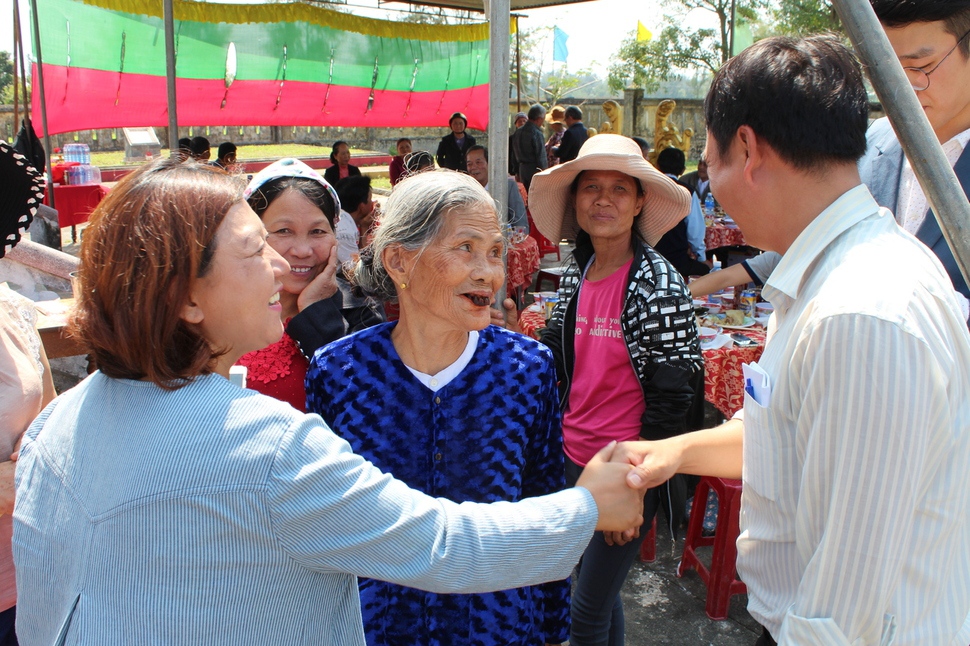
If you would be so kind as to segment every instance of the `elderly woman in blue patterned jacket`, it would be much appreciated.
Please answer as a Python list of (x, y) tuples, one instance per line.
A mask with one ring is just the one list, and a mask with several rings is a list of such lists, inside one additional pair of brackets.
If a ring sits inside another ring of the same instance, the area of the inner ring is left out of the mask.
[[(473, 592), (534, 584), (567, 576), (597, 524), (609, 530), (639, 522), (641, 506), (616, 465), (598, 462), (577, 488), (515, 504), (459, 505), (414, 491), (356, 455), (317, 416), (300, 413), (281, 401), (231, 384), (228, 370), (242, 354), (277, 341), (283, 333), (278, 297), (287, 263), (266, 243), (266, 229), (242, 197), (243, 185), (224, 172), (198, 163), (164, 159), (125, 177), (93, 214), (82, 244), (76, 329), (100, 369), (46, 407), (26, 433), (18, 464), (13, 538), (18, 597), (17, 632), (24, 644), (261, 644), (359, 646), (364, 644), (355, 574), (443, 592)], [(455, 459), (491, 463), (492, 447), (484, 444)], [(394, 419), (384, 431), (414, 422)]]
[[(370, 252), (363, 253), (352, 280), (370, 297), (400, 302), (400, 321), (367, 329), (321, 349), (314, 358), (307, 375), (308, 411), (317, 413), (364, 458), (418, 490), (459, 501), (491, 502), (551, 493), (565, 487), (555, 368), (551, 352), (533, 339), (490, 325), (493, 297), (504, 281), (503, 249), (506, 244), (493, 201), (477, 180), (465, 175), (443, 170), (409, 177), (398, 184), (387, 203)], [(568, 637), (569, 583), (564, 581), (474, 595), (440, 595), (370, 579), (360, 579), (360, 592), (365, 631), (370, 646), (475, 644), (488, 646), (560, 644)], [(468, 455), (481, 456), (476, 463), (467, 462)]]
[[(549, 240), (576, 239), (576, 249), (561, 280), (558, 303), (542, 336), (556, 358), (562, 401), (567, 482), (574, 482), (584, 465), (601, 447), (613, 440), (660, 439), (684, 432), (694, 390), (702, 387), (701, 358), (690, 293), (675, 268), (650, 246), (688, 214), (691, 195), (644, 160), (636, 143), (627, 137), (606, 133), (587, 140), (576, 159), (534, 176), (529, 200), (535, 225)], [(584, 554), (572, 600), (571, 646), (623, 645), (623, 612), (619, 592), (642, 538), (598, 532)], [(661, 499), (660, 487), (646, 492), (644, 520), (649, 525)]]

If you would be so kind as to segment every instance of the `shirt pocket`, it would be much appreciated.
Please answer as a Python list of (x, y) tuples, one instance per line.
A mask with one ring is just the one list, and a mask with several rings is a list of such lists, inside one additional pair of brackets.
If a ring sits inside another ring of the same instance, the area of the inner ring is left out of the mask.
[(778, 425), (773, 422), (771, 406), (766, 407), (759, 404), (749, 393), (744, 394), (743, 476), (745, 491), (768, 500), (779, 502), (786, 480), (792, 477), (786, 466), (791, 461), (791, 440), (783, 432), (779, 432)]

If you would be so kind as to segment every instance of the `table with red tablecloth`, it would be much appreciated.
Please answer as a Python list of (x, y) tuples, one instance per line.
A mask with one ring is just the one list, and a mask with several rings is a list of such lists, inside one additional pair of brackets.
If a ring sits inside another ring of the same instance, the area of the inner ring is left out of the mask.
[(510, 292), (520, 288), (525, 288), (531, 285), (533, 274), (539, 269), (540, 259), (538, 244), (534, 238), (526, 236), (521, 242), (509, 245), (507, 253), (507, 279)]
[(109, 188), (101, 184), (79, 185), (58, 185), (54, 184), (54, 207), (58, 212), (58, 220), (60, 228), (86, 223), (91, 213), (99, 204), (109, 192)]
[[(750, 328), (736, 331), (756, 340), (758, 345), (746, 347), (734, 346), (702, 351), (705, 367), (705, 399), (714, 405), (728, 419), (743, 407), (744, 393), (743, 364), (757, 361), (763, 353), (766, 333), (763, 327), (755, 326)], [(724, 333), (728, 334), (736, 330), (725, 330)]]
[(522, 333), (535, 339), (539, 339), (539, 330), (545, 327), (546, 323), (545, 319), (542, 313), (532, 309), (526, 308), (520, 313), (519, 320), (519, 325)]
[[(705, 368), (705, 399), (716, 407), (725, 417), (729, 418), (743, 407), (744, 386), (742, 364), (758, 361), (763, 353), (766, 333), (759, 325), (738, 331), (758, 342), (756, 346), (742, 347), (735, 345), (728, 347), (702, 351)], [(542, 313), (527, 308), (520, 313), (519, 325), (523, 333), (538, 340), (540, 330), (545, 327), (546, 322)], [(726, 329), (725, 333), (735, 332)]]
[(747, 244), (741, 230), (735, 226), (729, 226), (718, 223), (707, 225), (705, 235), (705, 246), (709, 250), (733, 246), (744, 246)]

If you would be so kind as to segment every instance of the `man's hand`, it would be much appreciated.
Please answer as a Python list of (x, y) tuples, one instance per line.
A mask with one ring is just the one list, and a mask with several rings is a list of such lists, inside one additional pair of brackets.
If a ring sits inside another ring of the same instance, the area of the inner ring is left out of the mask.
[(643, 441), (625, 442), (618, 444), (612, 455), (612, 461), (624, 462), (633, 466), (627, 477), (627, 482), (630, 487), (640, 490), (659, 486), (676, 474), (680, 466), (681, 455), (678, 443), (671, 441), (677, 438), (655, 442)]
[(302, 311), (314, 303), (332, 297), (337, 291), (336, 275), (337, 265), (337, 248), (335, 244), (331, 249), (329, 257), (325, 266), (300, 294), (297, 303), (298, 309)]
[(628, 486), (628, 477), (633, 467), (619, 462), (607, 462), (612, 456), (616, 442), (611, 442), (594, 456), (586, 466), (576, 484), (590, 491), (597, 505), (599, 515), (596, 529), (602, 531), (620, 531), (633, 530), (643, 524), (643, 497), (646, 489), (635, 489)]

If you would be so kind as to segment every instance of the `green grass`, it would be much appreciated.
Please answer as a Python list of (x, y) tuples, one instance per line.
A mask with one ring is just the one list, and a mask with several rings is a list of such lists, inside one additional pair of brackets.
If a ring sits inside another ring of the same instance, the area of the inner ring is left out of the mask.
[[(303, 159), (312, 158), (328, 158), (331, 151), (331, 146), (319, 146), (304, 144), (282, 144), (280, 145), (240, 145), (237, 150), (237, 158), (241, 161), (272, 160), (288, 157), (294, 157)], [(91, 153), (92, 164), (99, 167), (128, 166), (138, 165), (142, 162), (136, 162), (132, 164), (124, 164), (124, 151), (100, 151)], [(352, 148), (352, 154), (360, 155), (365, 154), (376, 154), (372, 151)], [(169, 157), (169, 149), (164, 147), (161, 152), (162, 157)], [(211, 152), (215, 155), (215, 147)]]
[(390, 177), (372, 177), (371, 186), (373, 188), (379, 188), (389, 190), (391, 189)]

